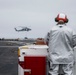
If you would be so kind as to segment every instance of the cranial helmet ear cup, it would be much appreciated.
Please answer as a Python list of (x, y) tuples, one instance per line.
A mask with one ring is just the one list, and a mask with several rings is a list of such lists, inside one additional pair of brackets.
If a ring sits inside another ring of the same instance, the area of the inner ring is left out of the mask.
[(70, 20), (66, 19), (65, 23), (69, 23), (67, 22)]
[(55, 22), (58, 22), (57, 18), (55, 18)]

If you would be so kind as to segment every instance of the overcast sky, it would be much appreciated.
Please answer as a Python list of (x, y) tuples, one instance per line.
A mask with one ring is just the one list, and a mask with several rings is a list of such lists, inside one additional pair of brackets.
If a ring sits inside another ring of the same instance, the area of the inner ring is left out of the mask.
[[(45, 37), (46, 33), (57, 23), (54, 20), (54, 19), (57, 15), (59, 13), (65, 13), (69, 19), (69, 23), (67, 25), (69, 26), (76, 31), (76, 0), (0, 0), (0, 38), (22, 38), (27, 37), (32, 38)], [(31, 28), (32, 30), (28, 32), (17, 32), (13, 29), (16, 27), (18, 27), (19, 26), (23, 26)]]

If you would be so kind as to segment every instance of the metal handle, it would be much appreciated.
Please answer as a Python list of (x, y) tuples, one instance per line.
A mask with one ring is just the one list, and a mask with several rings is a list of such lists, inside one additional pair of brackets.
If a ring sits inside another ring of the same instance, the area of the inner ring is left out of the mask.
[(24, 72), (29, 72), (30, 75), (31, 73), (31, 69), (24, 69)]

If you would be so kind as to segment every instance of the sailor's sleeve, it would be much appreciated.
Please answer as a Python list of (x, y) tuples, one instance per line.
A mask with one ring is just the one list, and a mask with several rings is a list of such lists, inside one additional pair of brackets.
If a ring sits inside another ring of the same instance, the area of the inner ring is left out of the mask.
[(73, 30), (73, 38), (72, 36), (73, 42), (73, 47), (75, 47), (76, 45), (76, 34)]
[(49, 38), (49, 32), (48, 32), (44, 39), (44, 41), (48, 46)]

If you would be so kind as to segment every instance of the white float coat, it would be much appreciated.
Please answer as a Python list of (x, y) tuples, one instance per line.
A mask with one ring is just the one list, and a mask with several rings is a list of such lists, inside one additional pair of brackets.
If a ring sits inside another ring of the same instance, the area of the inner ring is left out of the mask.
[(49, 50), (48, 48), (49, 51), (50, 59), (53, 64), (70, 64), (74, 62), (74, 59), (73, 48), (76, 44), (76, 35), (74, 35), (74, 32), (69, 28), (65, 25), (57, 25), (53, 27), (50, 32), (49, 45)]

